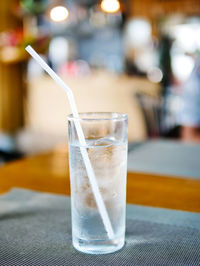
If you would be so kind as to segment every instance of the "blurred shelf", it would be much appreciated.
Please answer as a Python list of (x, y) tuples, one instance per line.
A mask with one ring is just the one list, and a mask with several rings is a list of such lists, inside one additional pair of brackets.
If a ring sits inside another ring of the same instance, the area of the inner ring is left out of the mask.
[[(7, 64), (14, 64), (26, 61), (30, 58), (30, 56), (25, 50), (26, 45), (18, 47), (10, 46), (1, 47), (0, 50), (0, 63)], [(45, 37), (40, 39), (35, 43), (30, 45), (39, 53), (45, 53), (47, 50), (49, 43), (50, 38)], [(28, 46), (28, 43), (27, 44)]]
[(1, 48), (0, 51), (0, 62), (6, 64), (13, 64), (21, 62), (28, 60), (29, 55), (26, 52), (23, 48), (13, 47), (6, 46), (8, 47)]

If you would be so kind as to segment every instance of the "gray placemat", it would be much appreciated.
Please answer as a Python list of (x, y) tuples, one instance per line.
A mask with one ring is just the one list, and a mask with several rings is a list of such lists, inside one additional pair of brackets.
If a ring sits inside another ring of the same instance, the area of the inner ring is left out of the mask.
[(186, 212), (166, 210), (157, 208), (151, 208), (133, 205), (128, 205), (127, 210), (127, 220), (126, 245), (122, 250), (112, 254), (102, 255), (90, 255), (79, 253), (72, 247), (71, 242), (70, 207), (70, 201), (67, 197), (44, 193), (39, 193), (26, 190), (14, 189), (9, 193), (0, 197), (0, 265), (70, 265), (93, 265), (167, 265), (200, 265), (200, 214)]
[(189, 177), (197, 179), (200, 179), (200, 144), (185, 143), (178, 141), (160, 139), (158, 140), (150, 140), (145, 142), (131, 143), (129, 145), (128, 170), (132, 171), (141, 172), (153, 173), (167, 175), (172, 175), (180, 177)]

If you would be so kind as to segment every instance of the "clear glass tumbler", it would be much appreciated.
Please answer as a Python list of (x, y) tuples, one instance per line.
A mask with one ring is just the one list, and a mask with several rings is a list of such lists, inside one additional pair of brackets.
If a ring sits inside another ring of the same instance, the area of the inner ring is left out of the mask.
[[(79, 118), (75, 118), (71, 115), (68, 116), (68, 130), (69, 152), (70, 175), (71, 193), (72, 236), (73, 246), (78, 250), (86, 253), (95, 254), (104, 254), (113, 252), (123, 248), (125, 241), (125, 221), (126, 199), (127, 153), (128, 114), (114, 113), (81, 113)], [(81, 124), (86, 141), (86, 148), (105, 207), (113, 230), (114, 235), (111, 239), (107, 232), (98, 209), (85, 166), (80, 149), (80, 145), (75, 126), (75, 119), (78, 119)]]

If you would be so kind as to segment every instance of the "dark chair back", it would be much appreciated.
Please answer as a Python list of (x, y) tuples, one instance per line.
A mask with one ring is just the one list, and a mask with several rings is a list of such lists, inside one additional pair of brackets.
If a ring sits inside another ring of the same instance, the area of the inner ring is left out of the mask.
[(142, 112), (144, 116), (146, 126), (147, 130), (148, 137), (153, 138), (158, 137), (162, 135), (161, 121), (162, 105), (162, 98), (160, 97), (155, 97), (142, 93), (136, 93), (136, 98), (141, 108)]

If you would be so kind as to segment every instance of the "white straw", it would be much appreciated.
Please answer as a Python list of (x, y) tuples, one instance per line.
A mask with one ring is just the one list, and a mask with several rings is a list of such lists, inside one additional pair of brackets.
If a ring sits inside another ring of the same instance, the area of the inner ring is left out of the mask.
[[(111, 239), (114, 238), (114, 234), (113, 230), (107, 211), (98, 186), (94, 171), (89, 158), (88, 153), (86, 149), (86, 143), (84, 135), (79, 119), (75, 119), (74, 121), (76, 129), (80, 144), (80, 149), (86, 169), (91, 186), (97, 206), (101, 217), (109, 238)], [(67, 94), (74, 118), (79, 118), (79, 117), (78, 113), (73, 94), (71, 90), (55, 72), (47, 65), (44, 61), (35, 51), (29, 44), (25, 49), (41, 66), (65, 91)]]

